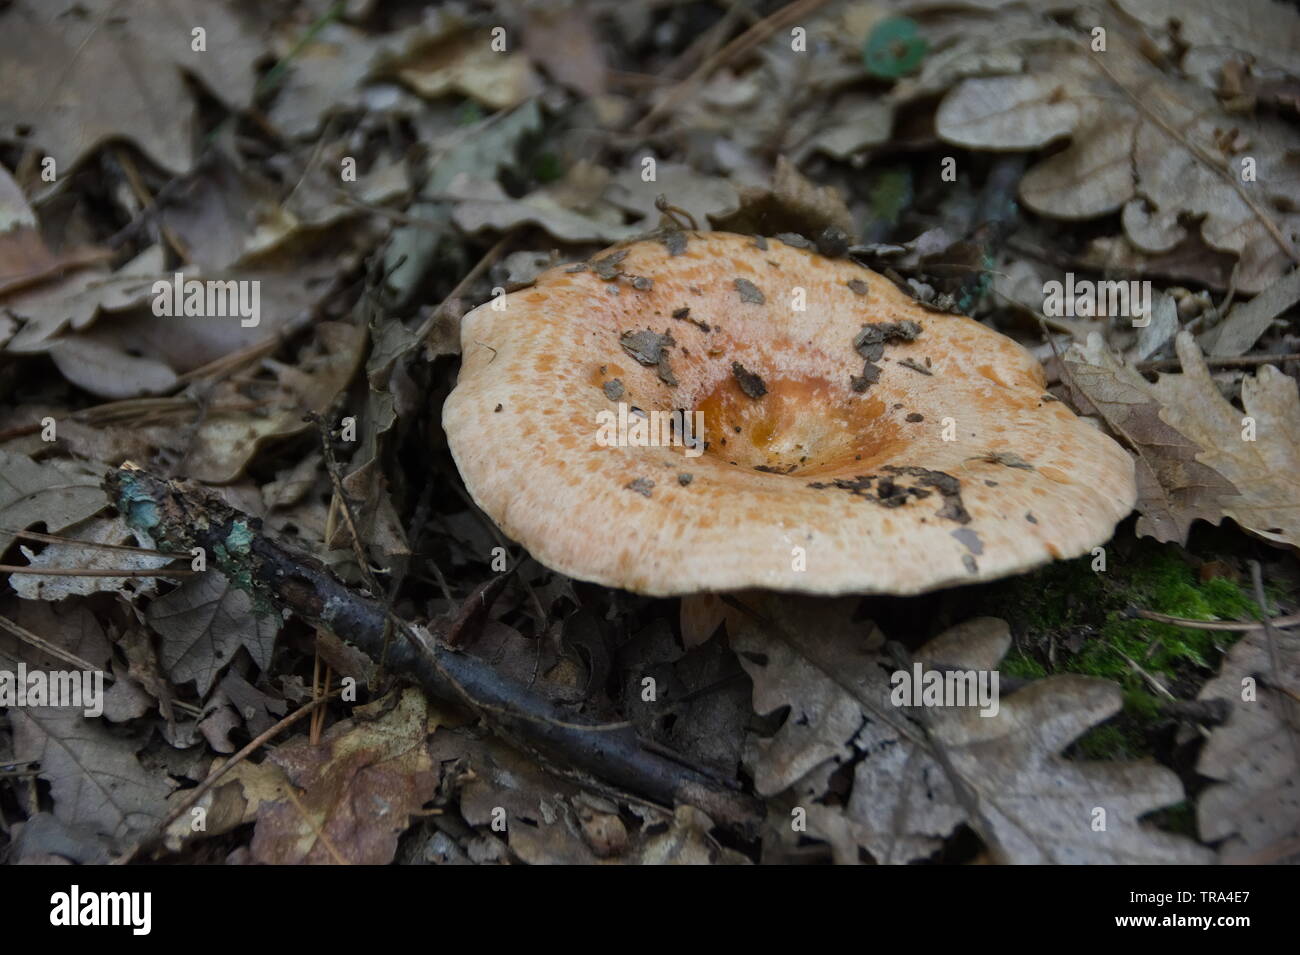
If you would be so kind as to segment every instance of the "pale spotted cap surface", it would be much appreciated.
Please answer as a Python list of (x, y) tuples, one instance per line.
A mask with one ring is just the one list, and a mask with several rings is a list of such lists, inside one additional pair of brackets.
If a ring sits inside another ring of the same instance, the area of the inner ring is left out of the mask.
[[(540, 275), (535, 285), (474, 309), (462, 321), (462, 371), (442, 414), (450, 448), (472, 498), (503, 530), (545, 565), (575, 578), (654, 596), (758, 588), (801, 592), (910, 594), (1018, 573), (1054, 559), (1075, 557), (1106, 541), (1136, 501), (1133, 463), (1115, 442), (1045, 393), (1042, 368), (1019, 344), (967, 318), (930, 312), (871, 270), (772, 240), (724, 233), (683, 232), (616, 246), (583, 265), (557, 267)], [(608, 446), (622, 403), (629, 423), (636, 412), (702, 412), (707, 448), (694, 458), (681, 446)]]

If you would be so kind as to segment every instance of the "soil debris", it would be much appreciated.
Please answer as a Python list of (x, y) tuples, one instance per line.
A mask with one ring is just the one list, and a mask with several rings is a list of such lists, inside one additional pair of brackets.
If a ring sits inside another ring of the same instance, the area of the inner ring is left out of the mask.
[(733, 361), (731, 366), (733, 375), (742, 391), (749, 397), (756, 400), (761, 398), (768, 392), (763, 380), (758, 374), (748, 371), (739, 361)]
[(752, 281), (742, 278), (736, 278), (734, 281), (735, 286), (743, 302), (760, 305), (765, 304), (766, 299), (761, 290)]

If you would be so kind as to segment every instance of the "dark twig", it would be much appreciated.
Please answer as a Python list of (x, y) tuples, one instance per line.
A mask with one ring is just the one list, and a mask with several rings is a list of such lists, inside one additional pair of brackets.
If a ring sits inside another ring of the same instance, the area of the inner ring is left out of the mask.
[[(1238, 621), (1204, 621), (1172, 616), (1139, 608), (1131, 608), (1128, 612), (1128, 616), (1141, 618), (1187, 628), (1211, 631), (1222, 631), (1245, 632), (1264, 629), (1264, 624)], [(1268, 624), (1274, 628), (1283, 629), (1300, 625), (1300, 614), (1271, 619)]]
[[(1300, 353), (1279, 354), (1267, 354), (1233, 357), (1221, 357), (1205, 356), (1205, 361), (1208, 366), (1222, 368), (1240, 368), (1291, 361), (1300, 361)], [(1135, 367), (1142, 372), (1178, 371), (1182, 368), (1180, 360), (1175, 358), (1138, 362)]]
[[(1256, 560), (1249, 561), (1254, 591), (1262, 624), (1273, 678), (1280, 683), (1283, 681), (1283, 672), (1277, 646), (1277, 636), (1274, 623), (1269, 618), (1268, 604), (1263, 583), (1261, 564)], [(1279, 700), (1280, 718), (1290, 740), (1297, 765), (1300, 765), (1300, 735), (1297, 731), (1297, 713), (1294, 701), (1284, 696)]]
[(443, 646), (425, 633), (385, 613), (382, 602), (354, 593), (317, 560), (293, 551), (263, 535), (259, 520), (236, 510), (200, 486), (187, 482), (168, 482), (146, 472), (124, 468), (108, 474), (104, 486), (130, 526), (147, 530), (163, 551), (188, 553), (195, 545), (223, 555), (216, 568), (249, 593), (257, 613), (294, 614), (311, 626), (324, 626), (376, 660), (382, 651), (385, 626), (391, 623), (403, 636), (388, 649), (388, 671), (412, 680), (434, 698), (470, 706), (498, 735), (572, 774), (592, 777), (661, 805), (692, 804), (704, 810), (718, 823), (749, 828), (763, 815), (760, 803), (726, 783), (645, 748), (627, 724), (596, 724), (585, 717), (568, 715), (547, 699), (499, 675), (488, 662)]

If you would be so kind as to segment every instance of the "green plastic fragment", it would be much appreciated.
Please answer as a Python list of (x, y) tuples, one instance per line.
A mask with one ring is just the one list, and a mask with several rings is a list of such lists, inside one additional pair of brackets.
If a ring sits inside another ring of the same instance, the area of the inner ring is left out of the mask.
[(887, 17), (875, 25), (864, 44), (863, 59), (869, 73), (883, 79), (896, 79), (915, 71), (920, 65), (928, 49), (927, 41), (920, 34), (917, 23), (909, 17)]

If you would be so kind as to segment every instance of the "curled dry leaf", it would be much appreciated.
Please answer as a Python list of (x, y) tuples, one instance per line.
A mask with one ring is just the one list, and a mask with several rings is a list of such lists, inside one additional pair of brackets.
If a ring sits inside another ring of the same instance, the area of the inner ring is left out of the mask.
[(324, 412), (352, 378), (362, 361), (367, 334), (366, 328), (337, 322), (317, 323), (318, 342), (315, 352), (301, 357), (297, 366), (274, 365), (275, 380), (223, 380), (213, 396), (212, 409), (199, 425), (187, 466), (189, 474), (199, 480), (220, 485), (236, 480), (263, 442), (298, 434), (307, 427), (302, 418), (307, 411)]
[[(983, 717), (979, 707), (930, 707), (919, 720), (891, 702), (893, 664), (883, 652), (884, 636), (874, 624), (851, 621), (852, 602), (814, 603), (788, 599), (766, 601), (761, 611), (771, 623), (748, 622), (732, 641), (754, 683), (754, 709), (762, 715), (789, 706), (790, 712), (774, 737), (756, 740), (750, 763), (758, 793), (771, 797), (788, 790), (784, 801), (807, 810), (808, 834), (829, 841), (839, 862), (858, 862), (863, 850), (881, 863), (903, 863), (928, 857), (959, 824), (971, 825), (1001, 861), (1016, 863), (1190, 863), (1207, 861), (1209, 852), (1184, 839), (1155, 830), (1137, 821), (1145, 813), (1183, 800), (1183, 789), (1175, 773), (1149, 762), (1082, 762), (1061, 758), (1060, 751), (1091, 727), (1117, 713), (1121, 706), (1120, 688), (1105, 681), (1068, 675), (1044, 679), (1001, 699), (997, 714)], [(1006, 623), (979, 617), (942, 633), (914, 654), (917, 661), (977, 671), (993, 669), (1011, 644)], [(833, 793), (847, 776), (853, 782), (847, 797), (828, 797)], [(1105, 810), (1106, 830), (1094, 831), (1097, 808)]]
[[(1300, 639), (1292, 633), (1273, 632), (1279, 671), (1275, 671), (1266, 633), (1256, 629), (1239, 641), (1225, 658), (1218, 675), (1202, 688), (1200, 700), (1226, 700), (1231, 706), (1227, 721), (1213, 730), (1200, 755), (1197, 771), (1217, 782), (1202, 793), (1197, 804), (1198, 826), (1202, 840), (1220, 842), (1219, 851), (1221, 862), (1282, 862), (1284, 856), (1294, 856), (1300, 841), (1300, 706), (1295, 699), (1300, 692)], [(1247, 685), (1253, 690), (1247, 699)]]
[(1237, 494), (1236, 488), (1222, 475), (1198, 458), (1204, 449), (1161, 416), (1162, 407), (1141, 375), (1120, 363), (1108, 352), (1100, 335), (1092, 333), (1085, 347), (1073, 346), (1066, 357), (1075, 403), (1083, 413), (1097, 412), (1112, 431), (1126, 442), (1135, 459), (1138, 493), (1137, 509), (1142, 513), (1136, 528), (1138, 535), (1185, 543), (1192, 523), (1198, 518), (1216, 524), (1221, 521), (1227, 501)]
[(318, 746), (301, 737), (276, 749), (271, 758), (301, 795), (284, 799), (262, 797), (251, 847), (255, 860), (267, 864), (316, 864), (345, 863), (383, 865), (393, 861), (399, 836), (409, 825), (411, 815), (435, 794), (438, 779), (425, 741), (430, 731), (428, 706), (421, 691), (407, 688), (394, 700), (390, 697), (355, 710), (356, 717), (331, 726)]
[(102, 313), (117, 312), (144, 305), (150, 297), (153, 284), (163, 272), (164, 257), (162, 248), (155, 244), (113, 273), (103, 269), (82, 270), (58, 282), (51, 283), (8, 297), (0, 307), (0, 311), (23, 323), (22, 327), (6, 346), (10, 352), (31, 353), (47, 350), (52, 340), (66, 329), (78, 331), (87, 327)]
[(637, 230), (608, 215), (602, 220), (562, 207), (543, 189), (521, 199), (510, 198), (501, 188), (494, 184), (481, 190), (479, 196), (457, 203), (452, 220), (462, 229), (472, 234), (488, 229), (498, 232), (506, 232), (526, 224), (540, 227), (557, 240), (570, 243), (619, 241), (635, 234)]
[(715, 230), (764, 235), (795, 233), (812, 240), (827, 228), (836, 228), (849, 235), (854, 234), (855, 228), (852, 216), (839, 192), (831, 186), (817, 186), (804, 176), (794, 164), (783, 156), (778, 158), (770, 188), (741, 187), (739, 208), (724, 214), (709, 214), (708, 218)]
[(0, 554), (8, 549), (14, 539), (13, 531), (27, 530), (40, 522), (49, 533), (57, 533), (95, 514), (106, 506), (108, 500), (100, 486), (102, 474), (97, 470), (76, 462), (35, 462), (29, 457), (0, 450)]
[(504, 837), (511, 852), (530, 864), (743, 864), (747, 861), (742, 854), (719, 845), (710, 832), (715, 826), (706, 814), (691, 805), (681, 805), (672, 813), (639, 801), (618, 802), (586, 791), (545, 771), (540, 765), (497, 739), (478, 739), (455, 730), (436, 735), (433, 745), (433, 756), (461, 780), (460, 810), (469, 823), (487, 830), (504, 808), (508, 821)]
[(1268, 364), (1242, 380), (1243, 415), (1221, 395), (1191, 334), (1182, 331), (1174, 341), (1184, 374), (1162, 374), (1154, 385), (1116, 361), (1094, 335), (1085, 348), (1074, 347), (1067, 359), (1074, 384), (1114, 430), (1128, 441), (1138, 457), (1140, 519), (1137, 533), (1184, 543), (1192, 520), (1203, 519), (1216, 524), (1226, 515), (1252, 533), (1276, 543), (1300, 547), (1300, 402), (1295, 381)]
[[(35, 213), (20, 188), (5, 168), (0, 165), (0, 296), (26, 287), (32, 286), (103, 258), (103, 251), (92, 248), (54, 252), (46, 244), (39, 230)], [(6, 338), (4, 327), (0, 323), (0, 343)]]
[[(0, 139), (27, 139), (55, 159), (61, 176), (106, 140), (123, 137), (134, 141), (159, 164), (175, 173), (187, 172), (195, 160), (197, 102), (186, 87), (184, 71), (198, 77), (213, 95), (237, 110), (250, 104), (257, 78), (254, 67), (265, 51), (259, 32), (240, 14), (238, 5), (205, 3), (200, 0), (138, 0), (126, 6), (111, 0), (81, 0), (75, 5), (28, 0), (0, 6)], [(192, 31), (197, 24), (204, 28), (205, 53), (192, 49)], [(31, 128), (31, 137), (14, 136), (18, 126)]]
[(1162, 418), (1203, 447), (1197, 458), (1229, 479), (1240, 495), (1227, 501), (1224, 513), (1252, 533), (1276, 543), (1300, 547), (1300, 401), (1296, 381), (1271, 365), (1262, 365), (1255, 374), (1244, 376), (1240, 388), (1245, 415), (1230, 404), (1216, 388), (1200, 350), (1186, 331), (1175, 342), (1184, 373), (1180, 375), (1162, 375), (1151, 390), (1162, 406)]
[(166, 797), (172, 788), (162, 775), (144, 769), (136, 757), (137, 743), (109, 732), (99, 721), (86, 718), (78, 708), (24, 707), (10, 709), (16, 759), (40, 763), (40, 776), (50, 783), (56, 817), (67, 824), (89, 827), (116, 840), (126, 840), (156, 823), (164, 813)]
[[(271, 760), (257, 764), (245, 760), (231, 770), (223, 781), (203, 795), (193, 806), (205, 811), (205, 830), (195, 831), (193, 824), (193, 814), (185, 812), (169, 826), (164, 835), (164, 841), (169, 851), (178, 852), (187, 843), (199, 838), (210, 838), (224, 834), (242, 825), (254, 822), (262, 804), (288, 800), (291, 784), (282, 769)], [(179, 792), (175, 798), (182, 799), (190, 795), (188, 790)], [(223, 763), (214, 762), (211, 772), (219, 771)]]
[(493, 110), (510, 109), (541, 92), (542, 82), (525, 54), (494, 50), (488, 34), (476, 31), (453, 35), (407, 55), (398, 69), (399, 78), (422, 96), (431, 99), (457, 91)]
[[(1121, 42), (1123, 26), (1103, 19), (1115, 39), (1105, 54), (1045, 52), (1030, 58), (1027, 74), (967, 79), (946, 97), (936, 115), (936, 131), (946, 141), (973, 149), (1036, 150), (1068, 135), (1070, 146), (1033, 166), (1021, 181), (1020, 196), (1036, 212), (1059, 219), (1088, 219), (1121, 211), (1125, 232), (1132, 243), (1147, 253), (1169, 252), (1187, 236), (1182, 219), (1200, 220), (1199, 232), (1209, 246), (1239, 256), (1234, 282), (1240, 291), (1260, 292), (1293, 263), (1295, 235), (1299, 232), (1300, 183), (1291, 170), (1289, 157), (1298, 144), (1295, 132), (1277, 121), (1226, 116), (1210, 93), (1191, 83), (1177, 82), (1144, 61), (1130, 42)], [(1231, 143), (1222, 134), (1227, 128), (1238, 133)], [(1241, 187), (1248, 168), (1250, 193)]]
[[(68, 538), (68, 543), (50, 543), (37, 552), (24, 544), (20, 549), (32, 568), (57, 568), (147, 570), (157, 569), (171, 563), (170, 558), (82, 545), (86, 544), (126, 545), (149, 549), (155, 545), (147, 536), (126, 526), (121, 517), (105, 518), (99, 516), (69, 528), (60, 536)], [(135, 593), (152, 593), (156, 588), (156, 579), (147, 577), (113, 577), (25, 574), (11, 574), (9, 583), (20, 597), (30, 600), (58, 601), (73, 595), (83, 596), (98, 592), (121, 592), (128, 597)]]

